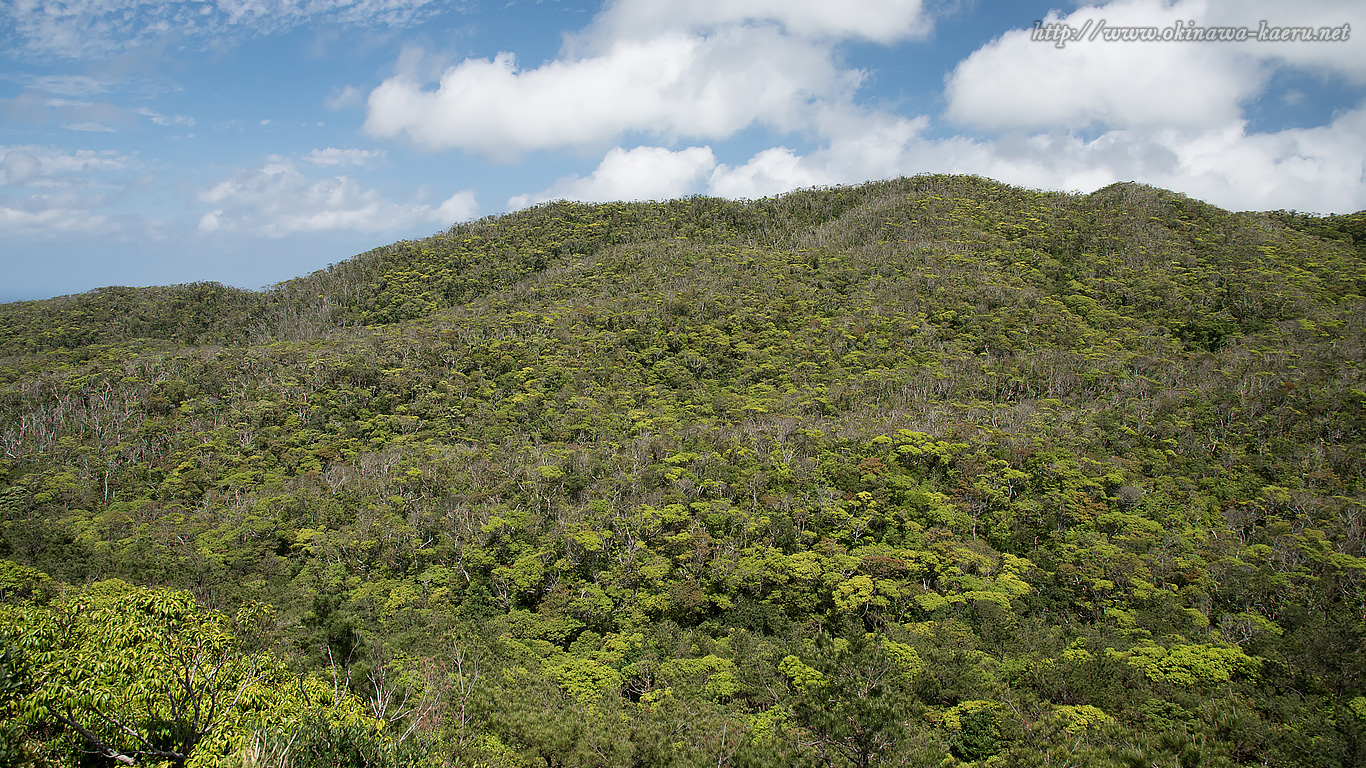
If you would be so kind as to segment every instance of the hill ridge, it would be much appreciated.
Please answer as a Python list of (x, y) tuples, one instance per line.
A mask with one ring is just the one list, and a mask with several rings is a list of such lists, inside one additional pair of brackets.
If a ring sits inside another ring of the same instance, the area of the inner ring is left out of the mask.
[[(1291, 230), (1335, 234), (1360, 248), (1366, 241), (1366, 230), (1347, 236), (1333, 227), (1366, 220), (1363, 215), (1317, 218), (1284, 212), (1273, 214), (1232, 214), (1176, 194), (1132, 183), (1115, 184), (1087, 195), (1030, 192), (976, 177), (922, 176), (853, 186), (803, 190), (754, 202), (695, 197), (661, 203), (588, 204), (553, 201), (528, 210), (457, 225), (425, 239), (395, 242), (256, 293), (207, 282), (143, 289), (109, 287), (74, 296), (0, 305), (0, 354), (84, 346), (89, 343), (149, 338), (186, 343), (254, 343), (279, 338), (298, 339), (339, 327), (384, 324), (430, 315), (577, 255), (621, 245), (682, 237), (701, 242), (739, 242), (817, 251), (867, 246), (871, 240), (890, 235), (886, 221), (872, 221), (877, 211), (896, 210), (916, 195), (927, 209), (945, 192), (960, 202), (976, 194), (1023, 203), (1025, 196), (1043, 196), (1054, 215), (1047, 225), (1057, 226), (1060, 211), (1075, 215), (1116, 195), (1122, 203), (1156, 214), (1178, 206), (1206, 221), (1272, 219)], [(954, 213), (981, 217), (985, 212), (954, 210), (897, 223), (918, 228), (917, 245), (968, 252), (981, 243), (963, 242), (961, 228), (970, 221), (951, 221)], [(1054, 232), (1050, 243), (1038, 243), (1060, 255), (1086, 248), (1087, 243), (1065, 243), (1066, 232)], [(1018, 226), (1019, 212), (998, 205), (989, 215)], [(1009, 244), (1021, 233), (978, 231), (974, 236), (992, 235)]]

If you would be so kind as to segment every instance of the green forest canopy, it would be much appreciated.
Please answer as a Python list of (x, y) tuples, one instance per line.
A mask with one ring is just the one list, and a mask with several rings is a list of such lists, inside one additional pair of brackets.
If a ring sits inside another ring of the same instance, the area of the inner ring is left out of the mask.
[(1028, 191), (973, 177), (924, 176), (740, 202), (703, 198), (636, 204), (550, 204), (379, 249), (259, 293), (206, 284), (147, 289), (113, 288), (47, 301), (0, 305), (0, 703), (7, 722), (0, 759), (71, 765), (94, 759), (200, 765), (776, 765), (1356, 765), (1366, 761), (1366, 383), (1363, 372), (1366, 217), (1227, 212), (1170, 192), (1124, 183), (1084, 195)]

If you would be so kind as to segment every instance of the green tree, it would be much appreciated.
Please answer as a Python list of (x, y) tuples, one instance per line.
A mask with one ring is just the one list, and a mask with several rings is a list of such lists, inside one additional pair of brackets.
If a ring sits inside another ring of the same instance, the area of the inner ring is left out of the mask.
[(50, 724), (70, 730), (94, 752), (126, 765), (164, 762), (181, 767), (202, 753), (222, 756), (237, 749), (247, 729), (257, 724), (296, 720), (312, 709), (353, 720), (362, 719), (359, 700), (334, 690), (330, 701), (311, 702), (320, 686), (289, 674), (279, 659), (260, 649), (263, 612), (246, 608), (235, 617), (201, 609), (188, 592), (142, 588), (113, 580), (95, 583), (46, 607), (27, 604), (0, 608), (0, 628), (30, 662), (30, 687), (17, 706), (19, 724), (40, 728)]
[(97, 583), (49, 609), (21, 606), (7, 610), (2, 620), (6, 630), (33, 663), (32, 690), (21, 705), (21, 716), (30, 721), (54, 720), (76, 732), (98, 753), (128, 765), (152, 759), (183, 766), (202, 739), (229, 721), (246, 691), (265, 676), (262, 656), (239, 653), (228, 616), (200, 611), (189, 593), (137, 588), (117, 580)]
[(907, 666), (908, 656), (901, 652), (905, 646), (892, 646), (890, 653), (886, 637), (869, 633), (840, 638), (823, 635), (817, 640), (814, 664), (809, 667), (794, 656), (786, 657), (779, 668), (789, 679), (794, 694), (791, 709), (795, 723), (807, 732), (816, 750), (827, 764), (851, 765), (860, 768), (884, 764), (900, 743), (911, 735), (909, 725), (914, 705), (908, 686), (913, 673)]
[(27, 753), (24, 747), (24, 732), (15, 723), (18, 705), (27, 693), (30, 686), (29, 672), (25, 661), (14, 646), (5, 641), (0, 647), (0, 768), (10, 768), (24, 765), (27, 760)]

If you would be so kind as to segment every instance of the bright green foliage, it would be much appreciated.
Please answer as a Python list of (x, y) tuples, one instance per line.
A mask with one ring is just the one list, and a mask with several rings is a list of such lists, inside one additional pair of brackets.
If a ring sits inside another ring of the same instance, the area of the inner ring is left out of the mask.
[(28, 692), (30, 686), (29, 671), (25, 660), (14, 646), (6, 642), (0, 646), (0, 766), (7, 768), (26, 764), (28, 755), (25, 748), (23, 731), (14, 723), (19, 703)]
[(44, 586), (51, 581), (49, 576), (41, 571), (6, 560), (0, 559), (0, 603), (34, 598)]
[[(244, 647), (258, 614), (245, 610), (236, 619), (199, 608), (189, 593), (139, 588), (115, 580), (96, 583), (48, 606), (25, 604), (0, 607), (0, 630), (29, 663), (27, 690), (16, 706), (18, 723), (40, 731), (47, 723), (64, 727), (83, 748), (122, 761), (207, 765), (239, 748), (244, 728), (287, 725), (315, 707), (309, 699), (325, 691), (314, 682), (294, 678), (275, 657)], [(339, 716), (362, 717), (354, 702), (320, 701)]]
[[(36, 687), (14, 703), (57, 705), (57, 675), (82, 714), (140, 702), (169, 744), (167, 690), (144, 679), (178, 653), (223, 659), (224, 692), (259, 676), (194, 747), (195, 760), (281, 745), (323, 709), (350, 750), (389, 761), (419, 743), (454, 765), (1049, 765), (1359, 765), (1366, 740), (1353, 703), (1366, 695), (1366, 276), (1360, 215), (1234, 214), (1141, 184), (1116, 184), (1086, 195), (1022, 190), (979, 178), (929, 175), (745, 202), (698, 198), (658, 203), (550, 204), (384, 247), (259, 293), (206, 285), (106, 291), (0, 308), (0, 597)], [(71, 762), (79, 736), (49, 715), (20, 722), (35, 761)], [(133, 590), (132, 613), (109, 609), (109, 578), (170, 589)], [(273, 615), (236, 620), (242, 606), (277, 605)]]
[(1205, 645), (1179, 644), (1168, 648), (1152, 645), (1139, 646), (1131, 649), (1123, 656), (1126, 662), (1154, 681), (1183, 686), (1210, 686), (1229, 681), (1232, 675), (1238, 672), (1247, 673), (1254, 670), (1255, 662), (1238, 649)]
[(617, 669), (591, 660), (573, 657), (566, 654), (557, 656), (555, 661), (546, 665), (546, 675), (556, 682), (565, 694), (581, 706), (591, 706), (605, 696), (616, 692), (623, 683), (623, 677)]
[(668, 685), (670, 689), (693, 693), (714, 701), (727, 701), (740, 692), (739, 671), (733, 661), (711, 654), (698, 658), (684, 658), (672, 659), (661, 664), (658, 673), (659, 678)]
[(1097, 707), (1090, 705), (1058, 705), (1053, 708), (1053, 713), (1065, 720), (1064, 730), (1070, 733), (1082, 732), (1088, 729), (1114, 723), (1115, 719)]
[(778, 666), (778, 670), (786, 677), (797, 692), (804, 695), (818, 693), (827, 681), (820, 671), (806, 665), (797, 656), (789, 655), (784, 657)]
[(973, 762), (988, 758), (999, 752), (1002, 746), (997, 705), (989, 701), (964, 701), (943, 714), (944, 722), (952, 735), (952, 753), (964, 761)]
[(417, 768), (442, 765), (437, 758), (422, 751), (402, 748), (394, 744), (377, 724), (354, 720), (337, 724), (326, 719), (307, 720), (291, 731), (268, 736), (259, 731), (243, 750), (245, 768), (278, 768), (285, 765), (291, 768)]

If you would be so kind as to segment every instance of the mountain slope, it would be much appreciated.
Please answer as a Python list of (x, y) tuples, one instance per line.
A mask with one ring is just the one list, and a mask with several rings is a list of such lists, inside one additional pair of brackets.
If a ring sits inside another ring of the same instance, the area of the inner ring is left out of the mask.
[[(716, 764), (718, 758), (799, 764), (1042, 763), (1068, 752), (1087, 764), (1354, 764), (1366, 743), (1366, 551), (1366, 373), (1366, 267), (1348, 217), (1229, 213), (1172, 193), (1124, 183), (1085, 196), (1027, 191), (972, 177), (925, 176), (739, 203), (708, 199), (592, 206), (557, 203), (378, 250), (256, 295), (208, 286), (103, 293), (5, 308), (7, 357), (0, 362), (0, 555), (72, 584), (110, 576), (188, 589), (210, 607), (270, 602), (280, 610), (276, 652), (306, 667), (407, 680), (410, 693), (440, 689), (448, 714), (469, 705), (470, 717), (391, 718), (462, 760), (518, 764)], [(458, 680), (412, 682), (467, 657), (484, 664), (478, 697), (457, 699)], [(112, 325), (90, 309), (116, 300), (147, 307), (139, 321)], [(716, 732), (744, 734), (731, 746), (707, 741)]]

